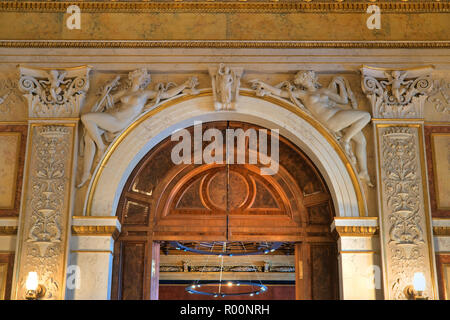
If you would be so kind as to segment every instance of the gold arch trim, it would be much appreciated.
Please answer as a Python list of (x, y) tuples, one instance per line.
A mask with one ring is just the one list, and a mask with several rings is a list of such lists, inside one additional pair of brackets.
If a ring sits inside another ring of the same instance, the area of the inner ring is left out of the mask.
[[(253, 92), (248, 92), (242, 91), (239, 95), (265, 100), (291, 112), (306, 121), (318, 131), (330, 144), (337, 153), (344, 164), (351, 179), (357, 199), (359, 212), (359, 216), (364, 216), (366, 212), (366, 207), (359, 180), (357, 175), (347, 156), (337, 142), (325, 128), (321, 124), (297, 107), (289, 103), (270, 96), (259, 97)], [(86, 206), (86, 215), (91, 216), (92, 205), (94, 196), (99, 179), (107, 163), (114, 152), (120, 144), (128, 135), (132, 131), (139, 125), (154, 115), (172, 106), (188, 100), (195, 99), (199, 97), (212, 96), (212, 92), (210, 89), (204, 91), (197, 95), (193, 96), (183, 96), (164, 102), (139, 118), (120, 134), (120, 135), (108, 148), (105, 154), (97, 167), (95, 174), (92, 178), (92, 184), (88, 190), (88, 198)]]

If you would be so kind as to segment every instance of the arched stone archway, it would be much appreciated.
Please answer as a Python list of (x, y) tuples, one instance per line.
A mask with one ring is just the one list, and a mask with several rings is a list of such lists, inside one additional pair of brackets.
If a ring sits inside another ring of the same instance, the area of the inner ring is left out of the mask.
[[(106, 151), (96, 168), (88, 188), (83, 215), (89, 218), (114, 218), (122, 191), (132, 171), (149, 151), (177, 130), (191, 126), (197, 121), (205, 122), (218, 121), (241, 121), (271, 129), (279, 129), (280, 135), (286, 138), (312, 161), (327, 185), (331, 196), (335, 218), (356, 218), (366, 215), (364, 199), (355, 171), (342, 149), (324, 127), (297, 107), (284, 100), (272, 97), (257, 97), (250, 91), (242, 91), (237, 111), (214, 111), (211, 92), (207, 90), (196, 96), (183, 96), (167, 101), (145, 113), (115, 139)], [(339, 265), (340, 297), (351, 296), (351, 282), (344, 285), (344, 262), (340, 260)], [(111, 291), (111, 269), (103, 290), (109, 298)], [(368, 290), (367, 295), (372, 296), (372, 290)], [(360, 276), (366, 277), (364, 270)]]
[(314, 163), (324, 178), (330, 190), (334, 205), (336, 217), (356, 217), (366, 215), (363, 194), (353, 167), (341, 148), (327, 130), (316, 121), (293, 105), (286, 101), (270, 97), (266, 98), (256, 97), (253, 93), (244, 91), (240, 98), (239, 105), (236, 111), (214, 111), (212, 95), (208, 90), (199, 95), (191, 97), (185, 96), (167, 101), (143, 115), (138, 119), (112, 143), (101, 160), (94, 173), (88, 189), (84, 211), (84, 215), (99, 216), (115, 216), (120, 195), (128, 176), (144, 155), (160, 142), (176, 130), (192, 126), (196, 120), (204, 122), (230, 120), (247, 122), (267, 128), (280, 130), (280, 135), (285, 136), (308, 156)]
[[(295, 278), (297, 299), (338, 299), (338, 267), (336, 239), (330, 229), (334, 214), (330, 193), (323, 178), (309, 158), (286, 138), (277, 135), (277, 157), (278, 171), (272, 175), (262, 175), (260, 165), (247, 161), (241, 164), (215, 163), (173, 163), (172, 152), (180, 142), (167, 138), (151, 149), (135, 167), (127, 180), (119, 201), (117, 216), (122, 228), (121, 236), (115, 242), (112, 296), (116, 299), (157, 299), (158, 295), (160, 250), (159, 245), (161, 241), (216, 242), (238, 243), (283, 242), (295, 248), (296, 262), (300, 263), (298, 274)], [(220, 121), (187, 128), (188, 137), (200, 134), (202, 138), (208, 130), (213, 129), (225, 136), (226, 131), (239, 128), (244, 132), (259, 132), (266, 128), (235, 121)], [(224, 155), (229, 146), (234, 149), (234, 155), (241, 154), (249, 159), (253, 151), (260, 156), (260, 148), (248, 137), (243, 144), (222, 145)], [(195, 142), (190, 138), (190, 160), (194, 159)], [(203, 148), (210, 144), (204, 141)]]

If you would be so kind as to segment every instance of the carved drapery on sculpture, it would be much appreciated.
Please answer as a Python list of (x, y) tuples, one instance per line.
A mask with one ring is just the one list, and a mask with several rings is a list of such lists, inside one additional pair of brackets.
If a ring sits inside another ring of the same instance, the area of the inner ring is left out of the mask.
[(425, 274), (427, 286), (424, 295), (430, 298), (434, 298), (432, 271), (430, 245), (427, 235), (427, 219), (421, 173), (419, 134), (418, 125), (416, 128), (410, 127), (379, 127), (381, 166), (381, 181), (382, 207), (383, 215), (381, 219), (385, 236), (385, 262), (389, 269), (386, 273), (387, 286), (386, 291), (387, 298), (394, 299), (406, 299), (404, 289), (413, 283), (414, 273), (421, 272)]
[(151, 75), (147, 69), (139, 69), (128, 73), (128, 81), (119, 86), (120, 76), (115, 77), (112, 81), (103, 86), (103, 90), (99, 98), (93, 106), (88, 108), (91, 111), (83, 115), (81, 119), (84, 126), (81, 153), (84, 157), (83, 172), (78, 187), (82, 187), (90, 178), (91, 171), (95, 155), (101, 156), (106, 149), (106, 145), (112, 141), (116, 136), (130, 125), (139, 116), (145, 111), (155, 106), (163, 100), (168, 99), (183, 94), (189, 94), (194, 95), (199, 93), (195, 88), (198, 84), (197, 78), (193, 77), (189, 78), (186, 82), (181, 85), (177, 85), (171, 82), (167, 84), (161, 83), (156, 84), (155, 89), (146, 89), (151, 81)]
[(209, 68), (209, 73), (211, 77), (212, 83), (212, 87), (214, 102), (214, 107), (216, 111), (223, 110), (232, 110), (236, 109), (236, 105), (239, 97), (240, 81), (243, 72), (243, 68), (235, 67), (230, 67), (223, 64), (220, 64), (218, 68), (212, 67)]
[[(250, 83), (258, 96), (273, 95), (283, 98), (288, 99), (308, 114), (317, 120), (330, 131), (339, 142), (354, 165), (359, 167), (359, 176), (362, 181), (373, 187), (368, 173), (367, 164), (366, 141), (361, 130), (370, 122), (371, 117), (369, 113), (365, 111), (358, 110), (357, 100), (356, 100), (348, 82), (344, 77), (334, 77), (327, 88), (322, 88), (314, 71), (299, 71), (294, 78), (293, 82), (285, 81), (274, 86), (269, 85), (259, 80), (251, 80)], [(350, 104), (353, 110), (341, 107)], [(339, 117), (334, 116), (339, 112)]]
[(362, 89), (371, 103), (374, 118), (424, 118), (423, 110), (424, 104), (433, 85), (430, 75), (433, 68), (431, 67), (418, 68), (407, 70), (392, 70), (367, 67), (361, 68), (362, 76)]
[(24, 96), (28, 102), (29, 110), (29, 117), (78, 117), (87, 91), (89, 87), (89, 80), (88, 76), (91, 68), (87, 66), (72, 68), (48, 70), (19, 66), (20, 75), (19, 86), (20, 90), (25, 93)]
[(31, 139), (30, 160), (28, 164), (28, 178), (26, 190), (26, 200), (22, 214), (21, 248), (18, 252), (19, 256), (19, 265), (18, 280), (15, 297), (19, 299), (24, 298), (26, 277), (29, 271), (38, 272), (39, 282), (45, 286), (46, 292), (44, 299), (63, 299), (64, 285), (69, 213), (70, 205), (70, 183), (73, 148), (73, 140), (75, 125), (31, 125)]

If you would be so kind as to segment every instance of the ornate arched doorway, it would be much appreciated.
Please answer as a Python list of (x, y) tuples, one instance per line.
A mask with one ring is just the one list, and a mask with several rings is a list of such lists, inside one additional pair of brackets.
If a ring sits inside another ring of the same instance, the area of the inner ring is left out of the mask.
[[(321, 175), (310, 159), (285, 137), (279, 137), (279, 171), (273, 175), (261, 175), (258, 164), (210, 164), (174, 164), (170, 156), (177, 142), (169, 138), (162, 141), (144, 156), (128, 178), (119, 201), (117, 215), (122, 225), (122, 232), (115, 245), (112, 292), (115, 299), (145, 299), (157, 297), (159, 253), (161, 241), (239, 241), (243, 242), (276, 241), (296, 243), (296, 297), (303, 299), (336, 299), (338, 294), (337, 254), (335, 239), (330, 230), (334, 211), (330, 193)], [(224, 130), (240, 128), (244, 130), (262, 128), (251, 124), (233, 121), (208, 122), (202, 126), (203, 132), (212, 127), (226, 134)], [(245, 157), (259, 150), (253, 150), (248, 137), (245, 141)], [(194, 136), (194, 128), (189, 126), (188, 131)], [(194, 141), (191, 150), (195, 150)], [(204, 149), (208, 142), (203, 142)]]

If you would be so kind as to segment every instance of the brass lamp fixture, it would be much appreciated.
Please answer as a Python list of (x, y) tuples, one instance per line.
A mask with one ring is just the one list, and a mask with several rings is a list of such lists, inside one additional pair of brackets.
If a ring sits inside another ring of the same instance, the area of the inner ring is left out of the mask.
[(26, 284), (26, 291), (25, 298), (28, 300), (36, 300), (41, 298), (45, 296), (46, 290), (44, 286), (38, 283), (38, 276), (36, 272), (29, 272), (27, 277)]
[(405, 296), (410, 300), (427, 300), (429, 299), (422, 294), (425, 290), (426, 286), (426, 282), (424, 274), (420, 272), (418, 272), (414, 274), (413, 285), (410, 285), (405, 288), (404, 293), (405, 291)]

